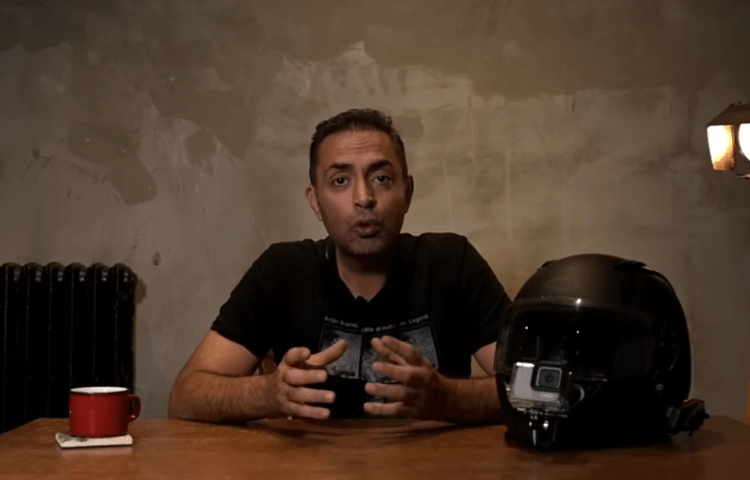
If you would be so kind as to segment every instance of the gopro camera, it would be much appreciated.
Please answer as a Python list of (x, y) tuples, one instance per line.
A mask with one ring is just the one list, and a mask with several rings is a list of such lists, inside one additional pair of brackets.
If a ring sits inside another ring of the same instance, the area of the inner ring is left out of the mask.
[(529, 363), (525, 362), (517, 362), (513, 367), (510, 384), (505, 386), (509, 401), (514, 408), (523, 411), (534, 409), (550, 412), (566, 412), (570, 409), (567, 397), (567, 391), (569, 387), (563, 367), (559, 365)]

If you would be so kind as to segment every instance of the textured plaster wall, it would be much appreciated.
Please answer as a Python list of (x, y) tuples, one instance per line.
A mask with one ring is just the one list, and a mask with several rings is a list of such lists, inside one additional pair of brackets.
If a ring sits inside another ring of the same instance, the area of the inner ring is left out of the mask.
[(271, 242), (325, 235), (304, 199), (308, 141), (316, 122), (350, 107), (369, 106), (391, 113), (403, 134), (417, 189), (405, 231), (452, 231), (467, 235), (489, 262), (512, 296), (543, 261), (581, 252), (609, 253), (643, 261), (666, 275), (676, 287), (690, 324), (694, 361), (692, 396), (706, 400), (710, 413), (742, 418), (750, 372), (750, 182), (711, 172), (703, 125), (731, 102), (749, 99), (750, 3), (735, 1), (572, 1), (410, 0), (388, 1), (133, 0), (88, 2), (71, 0), (0, 0), (0, 262), (127, 262), (145, 285), (137, 309), (136, 381), (145, 417), (165, 417), (170, 385), (246, 268)]

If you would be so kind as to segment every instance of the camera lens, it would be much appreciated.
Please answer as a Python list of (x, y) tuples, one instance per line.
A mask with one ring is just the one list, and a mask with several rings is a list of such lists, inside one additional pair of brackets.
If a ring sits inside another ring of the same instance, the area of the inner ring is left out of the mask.
[(535, 386), (539, 388), (550, 389), (560, 389), (562, 378), (562, 369), (557, 367), (539, 367), (537, 373)]

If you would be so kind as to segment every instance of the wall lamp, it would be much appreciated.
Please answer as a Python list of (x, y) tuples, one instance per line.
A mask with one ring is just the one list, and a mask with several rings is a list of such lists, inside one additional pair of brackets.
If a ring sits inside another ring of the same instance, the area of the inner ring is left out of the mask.
[(719, 171), (734, 171), (737, 176), (741, 176), (750, 180), (750, 104), (739, 102), (730, 105), (723, 111), (707, 124), (707, 136), (713, 169)]

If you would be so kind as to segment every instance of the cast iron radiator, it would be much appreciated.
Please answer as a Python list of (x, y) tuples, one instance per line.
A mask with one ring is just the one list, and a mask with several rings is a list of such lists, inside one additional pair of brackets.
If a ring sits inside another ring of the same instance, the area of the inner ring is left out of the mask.
[(134, 321), (136, 277), (130, 268), (120, 263), (110, 267), (97, 263), (87, 267), (76, 263), (66, 266), (56, 263), (41, 265), (33, 263), (22, 265), (6, 263), (0, 269), (0, 434), (41, 417), (68, 418), (69, 389), (81, 386), (123, 386), (132, 391), (134, 386)]

